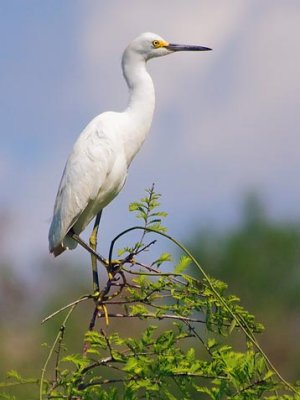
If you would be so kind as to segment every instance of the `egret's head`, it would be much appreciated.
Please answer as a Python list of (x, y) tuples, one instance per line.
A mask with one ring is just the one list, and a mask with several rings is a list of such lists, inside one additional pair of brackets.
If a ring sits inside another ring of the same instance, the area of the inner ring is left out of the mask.
[(131, 42), (127, 48), (126, 51), (135, 53), (143, 57), (146, 61), (152, 58), (167, 55), (177, 51), (202, 51), (211, 50), (210, 48), (201, 46), (172, 44), (168, 42), (158, 35), (153, 33), (148, 32), (142, 34)]

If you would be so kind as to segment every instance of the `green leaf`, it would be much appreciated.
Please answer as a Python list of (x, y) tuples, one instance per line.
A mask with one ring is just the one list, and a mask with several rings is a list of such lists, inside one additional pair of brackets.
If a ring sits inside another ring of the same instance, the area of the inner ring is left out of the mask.
[(148, 314), (149, 312), (149, 311), (145, 306), (141, 304), (136, 304), (138, 305), (131, 306), (131, 314), (133, 315), (137, 315), (142, 316), (144, 314)]
[(135, 372), (137, 369), (140, 370), (140, 367), (138, 367), (139, 364), (137, 359), (133, 357), (129, 357), (127, 361), (125, 366), (123, 368), (124, 371), (131, 372)]
[(62, 358), (61, 362), (69, 362), (73, 364), (78, 368), (84, 367), (88, 365), (90, 363), (89, 359), (88, 359), (80, 354), (70, 354), (72, 355), (68, 355), (63, 358)]
[(21, 382), (23, 379), (16, 370), (11, 370), (7, 372), (7, 376), (8, 378), (12, 378), (16, 380), (17, 381)]
[(236, 326), (236, 321), (234, 318), (231, 322), (228, 332), (229, 332), (230, 335)]
[(179, 262), (175, 268), (175, 273), (181, 273), (187, 269), (191, 262), (191, 261), (190, 257), (186, 256), (187, 255), (182, 255), (179, 261)]
[(162, 253), (154, 262), (153, 261), (151, 265), (157, 265), (157, 267), (160, 267), (162, 263), (167, 262), (168, 262), (172, 261), (172, 257), (170, 253), (166, 252)]

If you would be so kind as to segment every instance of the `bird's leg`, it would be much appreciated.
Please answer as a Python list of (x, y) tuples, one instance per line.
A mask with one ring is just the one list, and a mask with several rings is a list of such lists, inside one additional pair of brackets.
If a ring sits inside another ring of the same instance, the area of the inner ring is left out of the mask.
[[(101, 217), (102, 213), (102, 209), (97, 215), (95, 221), (95, 222), (92, 233), (89, 239), (89, 243), (92, 250), (96, 252), (97, 246), (97, 236)], [(97, 257), (93, 254), (91, 254), (92, 271), (93, 281), (93, 287), (94, 293), (99, 293), (100, 289), (99, 284), (99, 280), (97, 266)]]
[(102, 264), (106, 266), (107, 264), (107, 260), (99, 254), (97, 253), (84, 241), (76, 234), (70, 231), (68, 234), (71, 237), (86, 250), (91, 254), (95, 254), (94, 255)]

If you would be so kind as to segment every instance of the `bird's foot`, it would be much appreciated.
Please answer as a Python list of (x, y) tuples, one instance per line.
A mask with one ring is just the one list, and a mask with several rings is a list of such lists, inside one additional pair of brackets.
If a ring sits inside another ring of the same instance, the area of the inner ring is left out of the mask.
[(95, 301), (97, 302), (99, 300), (100, 296), (100, 292), (98, 290), (94, 291), (91, 295), (91, 298)]
[(108, 272), (112, 272), (118, 270), (119, 270), (123, 263), (123, 260), (117, 259), (112, 260), (104, 259), (102, 262), (104, 266), (107, 270)]
[(115, 275), (120, 271), (123, 264), (122, 260), (114, 259), (116, 260), (111, 260), (107, 268), (108, 274), (110, 281), (116, 280), (115, 279)]

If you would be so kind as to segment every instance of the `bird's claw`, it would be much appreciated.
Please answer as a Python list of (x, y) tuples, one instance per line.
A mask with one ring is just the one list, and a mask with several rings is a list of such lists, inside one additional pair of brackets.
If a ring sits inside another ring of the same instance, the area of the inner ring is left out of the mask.
[(94, 292), (91, 296), (95, 301), (99, 301), (98, 300), (100, 296), (100, 292), (98, 290)]
[(103, 262), (104, 266), (107, 268), (115, 268), (115, 267), (120, 265), (122, 264), (122, 260), (115, 259), (115, 260), (104, 259)]

